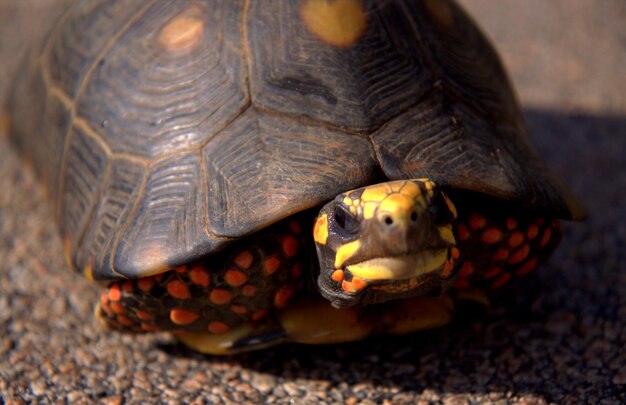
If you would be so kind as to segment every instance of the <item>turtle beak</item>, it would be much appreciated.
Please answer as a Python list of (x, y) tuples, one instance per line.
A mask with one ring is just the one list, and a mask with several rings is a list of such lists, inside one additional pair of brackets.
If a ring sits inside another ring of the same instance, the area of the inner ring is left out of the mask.
[(444, 196), (430, 180), (406, 180), (388, 182), (351, 191), (340, 195), (322, 209), (315, 224), (314, 233), (320, 264), (320, 271), (317, 282), (321, 294), (337, 307), (346, 307), (361, 304), (368, 304), (426, 294), (442, 287), (442, 273), (451, 273), (451, 249), (456, 243), (452, 228), (454, 216)]

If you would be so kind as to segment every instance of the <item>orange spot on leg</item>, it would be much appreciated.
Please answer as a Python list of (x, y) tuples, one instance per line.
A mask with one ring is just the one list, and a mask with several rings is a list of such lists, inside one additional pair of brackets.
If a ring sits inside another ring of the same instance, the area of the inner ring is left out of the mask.
[(177, 308), (170, 311), (170, 318), (173, 323), (180, 325), (186, 325), (191, 323), (198, 319), (199, 315), (192, 311), (184, 309)]
[(254, 312), (251, 318), (253, 321), (257, 321), (267, 316), (268, 312), (268, 310), (267, 309), (264, 309)]
[(489, 279), (494, 277), (499, 274), (502, 270), (502, 267), (493, 267), (483, 273), (483, 278), (485, 279)]
[(243, 269), (248, 269), (251, 265), (253, 261), (253, 255), (248, 251), (244, 251), (240, 253), (235, 257), (234, 261), (236, 265)]
[(118, 317), (117, 315), (117, 320), (119, 323), (120, 324), (127, 327), (132, 326), (134, 323), (134, 321), (126, 316), (120, 315)]
[(525, 259), (528, 255), (530, 251), (530, 248), (528, 244), (526, 244), (515, 252), (511, 256), (508, 261), (509, 264), (515, 264), (519, 263)]
[(544, 232), (539, 243), (539, 246), (543, 248), (544, 247), (548, 245), (552, 236), (552, 229), (549, 228), (544, 231)]
[(290, 221), (289, 223), (289, 227), (291, 230), (293, 232), (298, 235), (301, 233), (301, 227), (299, 223), (295, 221)]
[(531, 240), (537, 237), (539, 232), (539, 228), (537, 225), (533, 224), (530, 224), (527, 230), (527, 236), (529, 240)]
[(285, 236), (282, 240), (282, 248), (284, 253), (286, 257), (293, 257), (296, 255), (298, 248), (298, 244), (297, 239), (292, 236)]
[(300, 278), (302, 274), (302, 267), (300, 263), (295, 263), (292, 268), (291, 272), (293, 277), (296, 278)]
[(492, 285), (493, 288), (500, 288), (510, 281), (511, 277), (511, 273), (504, 273), (493, 282)]
[(295, 291), (296, 290), (292, 287), (286, 287), (277, 291), (274, 297), (274, 305), (275, 307), (280, 309), (285, 307), (288, 301), (293, 295)]
[(508, 238), (508, 246), (512, 248), (516, 247), (520, 245), (524, 242), (524, 235), (522, 232), (516, 231)]
[(121, 293), (120, 288), (118, 283), (113, 283), (109, 288), (108, 295), (110, 300), (113, 301), (119, 301), (121, 298)]
[(161, 329), (161, 328), (155, 325), (150, 324), (146, 323), (141, 323), (141, 328), (146, 331), (160, 331)]
[(225, 280), (229, 285), (237, 287), (242, 285), (248, 280), (248, 276), (246, 274), (241, 271), (234, 269), (229, 269), (226, 273), (224, 277)]
[(517, 228), (517, 222), (515, 218), (509, 217), (506, 221), (506, 225), (507, 229), (512, 230), (516, 228)]
[(462, 224), (459, 224), (458, 227), (458, 232), (460, 240), (465, 240), (469, 239), (470, 235), (470, 233), (466, 226)]
[(520, 276), (525, 275), (531, 272), (537, 267), (538, 261), (536, 257), (533, 257), (523, 264), (520, 268), (516, 270), (516, 275)]
[(279, 269), (281, 264), (280, 259), (276, 256), (270, 256), (264, 261), (263, 266), (264, 271), (267, 275), (271, 275)]
[(125, 308), (123, 306), (116, 302), (112, 302), (110, 305), (111, 309), (117, 314), (126, 314), (127, 312)]
[(251, 297), (255, 295), (256, 293), (256, 287), (253, 285), (245, 285), (242, 289), (242, 294), (245, 296)]
[(485, 227), (487, 222), (485, 218), (481, 215), (476, 213), (472, 213), (469, 217), (469, 225), (471, 229), (475, 230), (479, 230)]
[(509, 250), (500, 248), (502, 249), (499, 249), (493, 254), (492, 259), (497, 262), (499, 261), (503, 261), (507, 259), (509, 255)]
[(145, 311), (140, 310), (136, 310), (134, 311), (137, 317), (142, 320), (148, 320), (152, 319), (152, 315), (149, 313)]
[(497, 243), (501, 241), (503, 234), (498, 228), (492, 227), (483, 232), (481, 236), (481, 239), (484, 243), (489, 244), (493, 244)]
[(222, 322), (217, 321), (213, 321), (208, 324), (208, 331), (215, 334), (219, 334), (227, 332), (230, 328), (228, 325)]
[(214, 303), (220, 305), (228, 303), (232, 298), (232, 294), (228, 291), (223, 289), (214, 289), (210, 294), (210, 300)]
[(172, 297), (180, 299), (186, 299), (190, 298), (190, 294), (187, 286), (182, 280), (175, 279), (167, 283), (166, 288), (168, 292)]
[(189, 273), (190, 280), (195, 284), (199, 285), (203, 287), (208, 287), (210, 283), (210, 277), (208, 272), (205, 268), (197, 266), (193, 268)]
[(230, 308), (233, 312), (241, 315), (247, 313), (247, 309), (245, 306), (241, 305), (231, 305)]
[(142, 278), (137, 280), (136, 282), (139, 289), (146, 293), (149, 292), (154, 285), (155, 281), (153, 277), (145, 277), (147, 278)]

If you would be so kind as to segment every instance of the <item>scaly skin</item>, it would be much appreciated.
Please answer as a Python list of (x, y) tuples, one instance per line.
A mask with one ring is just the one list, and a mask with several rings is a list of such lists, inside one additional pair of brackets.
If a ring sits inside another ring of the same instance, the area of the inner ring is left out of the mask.
[[(411, 194), (409, 200), (415, 202), (419, 215), (431, 215), (435, 204), (448, 213), (441, 223), (431, 223), (434, 235), (415, 247), (420, 249), (442, 238), (448, 240), (445, 261), (427, 274), (417, 275), (415, 283), (405, 280), (364, 280), (357, 285), (348, 268), (363, 269), (349, 266), (351, 257), (367, 263), (368, 241), (380, 245), (381, 241), (361, 222), (359, 228), (362, 232), (354, 236), (365, 249), (344, 248), (341, 260), (335, 254), (348, 244), (343, 236), (334, 243), (332, 225), (328, 219), (330, 203), (322, 209), (312, 233), (310, 217), (300, 216), (290, 218), (233, 245), (226, 250), (197, 263), (192, 263), (152, 277), (114, 282), (102, 296), (96, 313), (108, 326), (119, 330), (137, 332), (168, 330), (176, 333), (183, 342), (199, 351), (216, 354), (228, 354), (265, 347), (288, 341), (307, 343), (331, 343), (357, 340), (376, 333), (400, 334), (440, 326), (450, 321), (454, 304), (447, 291), (452, 288), (460, 292), (471, 289), (488, 292), (530, 272), (554, 250), (560, 238), (560, 228), (557, 221), (504, 201), (471, 193), (452, 191), (442, 198), (433, 182), (426, 188), (427, 180), (412, 180), (421, 187)], [(312, 248), (310, 238), (311, 232), (318, 246), (320, 262), (338, 265), (342, 269), (322, 268), (318, 277), (331, 286), (330, 300), (341, 294), (338, 310), (316, 292), (303, 287)], [(378, 204), (403, 187), (396, 183), (388, 194), (381, 193), (379, 185), (364, 188), (379, 187), (376, 198)], [(407, 209), (406, 218), (411, 218), (414, 207), (395, 198), (394, 210)], [(412, 225), (421, 231), (429, 222), (406, 219), (408, 236)], [(371, 213), (359, 219), (357, 207), (351, 209), (357, 221), (375, 221), (377, 216)], [(353, 191), (339, 196), (336, 200), (353, 204), (344, 195), (362, 195)], [(440, 234), (447, 224), (451, 225), (452, 236)], [(402, 221), (402, 215), (394, 213), (395, 225)], [(329, 249), (319, 248), (321, 238)], [(388, 212), (377, 220), (385, 221)], [(367, 273), (376, 275), (377, 267)]]

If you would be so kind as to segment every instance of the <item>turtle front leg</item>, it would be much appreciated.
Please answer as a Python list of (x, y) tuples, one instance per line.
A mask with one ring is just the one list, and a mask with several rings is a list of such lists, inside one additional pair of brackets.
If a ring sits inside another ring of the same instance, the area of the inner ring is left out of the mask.
[(177, 334), (192, 332), (206, 332), (217, 335), (224, 334), (241, 325), (261, 320), (274, 310), (285, 307), (289, 299), (301, 288), (302, 282), (305, 238), (299, 221), (292, 219), (280, 223), (233, 245), (225, 250), (204, 260), (181, 266), (161, 274), (134, 280), (116, 281), (110, 284), (107, 291), (103, 293), (95, 315), (109, 328), (129, 332), (170, 331)]
[(418, 297), (365, 306), (339, 309), (332, 307), (328, 301), (319, 296), (304, 294), (294, 299), (289, 306), (277, 311), (273, 315), (260, 321), (241, 325), (227, 333), (219, 335), (207, 333), (185, 333), (177, 336), (181, 342), (199, 352), (217, 355), (226, 355), (260, 349), (288, 342), (306, 344), (333, 344), (357, 341), (376, 334), (404, 334), (443, 326), (450, 321), (454, 308), (452, 299), (447, 295), (435, 297)]
[(454, 286), (460, 292), (472, 290), (481, 290), (487, 292), (499, 289), (508, 284), (510, 281), (528, 274), (537, 268), (539, 264), (547, 259), (557, 246), (561, 237), (561, 228), (559, 222), (554, 218), (529, 211), (506, 202), (493, 201), (493, 199), (484, 198), (472, 204), (460, 205), (461, 209), (458, 220), (458, 239), (463, 263)]

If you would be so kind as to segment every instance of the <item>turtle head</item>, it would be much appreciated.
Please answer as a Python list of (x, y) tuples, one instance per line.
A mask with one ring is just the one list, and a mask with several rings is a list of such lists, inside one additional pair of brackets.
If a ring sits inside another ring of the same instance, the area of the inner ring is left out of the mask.
[(391, 181), (342, 193), (322, 208), (314, 224), (314, 235), (320, 267), (317, 284), (322, 295), (336, 307), (348, 307), (356, 305), (377, 303), (408, 297), (439, 293), (449, 288), (457, 271), (459, 253), (454, 235), (456, 208), (435, 182), (426, 179)]

